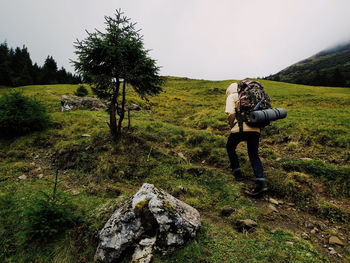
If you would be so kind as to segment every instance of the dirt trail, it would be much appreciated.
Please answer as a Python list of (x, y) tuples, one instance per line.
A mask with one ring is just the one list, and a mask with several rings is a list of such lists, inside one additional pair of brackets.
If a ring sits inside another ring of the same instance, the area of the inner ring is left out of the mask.
[[(274, 197), (271, 193), (267, 193), (266, 195), (258, 199), (250, 198), (259, 210), (259, 222), (271, 227), (271, 232), (278, 228), (286, 229), (293, 232), (298, 236), (311, 242), (317, 250), (320, 253), (328, 257), (331, 262), (337, 262), (342, 263), (349, 262), (350, 250), (350, 223), (333, 223), (330, 221), (321, 217), (317, 214), (306, 212), (299, 208), (295, 203), (289, 202), (280, 197)], [(350, 200), (336, 199), (323, 194), (317, 194), (318, 197), (329, 202), (342, 205), (342, 207), (350, 207)], [(247, 189), (254, 186), (253, 182), (248, 182), (241, 185), (243, 195)], [(344, 245), (331, 244), (329, 239), (332, 237), (337, 237)]]
[[(329, 220), (323, 218), (319, 215), (314, 213), (306, 212), (295, 204), (282, 197), (278, 197), (269, 192), (260, 198), (250, 198), (246, 193), (254, 187), (254, 178), (249, 178), (251, 179), (244, 182), (239, 182), (241, 189), (241, 194), (247, 197), (254, 203), (258, 210), (259, 215), (258, 217), (259, 223), (262, 223), (270, 228), (270, 232), (278, 228), (289, 230), (298, 236), (311, 242), (319, 253), (325, 255), (331, 262), (344, 263), (348, 263), (350, 256), (350, 223), (334, 223)], [(347, 209), (350, 209), (350, 200), (346, 199), (335, 198), (329, 195), (323, 190), (327, 188), (318, 182), (318, 188), (322, 190), (315, 193), (317, 200), (323, 200), (340, 206)], [(232, 178), (232, 183), (235, 179), (228, 173), (228, 169), (222, 169), (201, 163), (196, 165), (221, 172)], [(330, 244), (330, 239), (332, 236), (338, 238), (345, 245)], [(207, 215), (206, 218), (212, 218), (212, 216)]]

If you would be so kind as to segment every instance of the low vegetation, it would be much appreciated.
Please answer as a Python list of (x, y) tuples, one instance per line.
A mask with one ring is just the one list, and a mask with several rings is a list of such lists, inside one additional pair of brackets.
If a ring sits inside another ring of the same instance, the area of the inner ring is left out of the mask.
[[(228, 131), (226, 118), (224, 114), (225, 90), (232, 81), (210, 81), (168, 77), (164, 87), (164, 93), (145, 102), (128, 86), (127, 106), (133, 103), (140, 106), (142, 111), (131, 111), (131, 126), (124, 125), (122, 138), (116, 144), (109, 135), (108, 112), (83, 110), (60, 112), (60, 97), (65, 94), (74, 94), (77, 85), (28, 86), (20, 88), (25, 96), (34, 96), (43, 103), (48, 110), (53, 122), (50, 128), (13, 139), (0, 138), (0, 262), (68, 262), (92, 262), (96, 246), (96, 234), (119, 204), (138, 189), (145, 182), (152, 183), (198, 209), (202, 215), (203, 226), (198, 236), (185, 247), (170, 256), (157, 255), (155, 262), (339, 262), (350, 259), (350, 252), (345, 248), (341, 252), (343, 258), (329, 256), (315, 239), (304, 240), (299, 230), (285, 223), (286, 217), (272, 221), (265, 214), (264, 204), (243, 196), (246, 185), (236, 184), (230, 174), (225, 148)], [(350, 90), (338, 88), (304, 86), (270, 81), (263, 81), (274, 107), (287, 108), (288, 117), (275, 123), (264, 130), (260, 150), (272, 196), (293, 204), (290, 216), (305, 213), (331, 225), (348, 222), (350, 213), (340, 200), (349, 202), (349, 158)], [(234, 228), (236, 220), (247, 218), (258, 221), (258, 228), (253, 232), (241, 233)], [(242, 143), (238, 148), (243, 171), (249, 178), (253, 178), (245, 147)], [(234, 214), (222, 218), (219, 213), (226, 208), (234, 208)], [(53, 198), (56, 173), (58, 173), (57, 196)], [(7, 93), (8, 89), (0, 89), (1, 96)], [(56, 224), (63, 224), (58, 234)], [(52, 225), (51, 217), (59, 221)], [(295, 224), (304, 218), (295, 218)], [(48, 224), (37, 224), (39, 220)]]
[(34, 131), (40, 131), (45, 129), (49, 126), (50, 122), (50, 117), (45, 108), (39, 101), (29, 97), (24, 96), (23, 94), (17, 91), (16, 91), (6, 94), (0, 98), (0, 135), (7, 137), (15, 137), (21, 135), (27, 134)]
[(81, 97), (87, 96), (88, 94), (88, 90), (85, 86), (81, 85), (76, 89), (76, 90), (74, 94), (75, 95)]

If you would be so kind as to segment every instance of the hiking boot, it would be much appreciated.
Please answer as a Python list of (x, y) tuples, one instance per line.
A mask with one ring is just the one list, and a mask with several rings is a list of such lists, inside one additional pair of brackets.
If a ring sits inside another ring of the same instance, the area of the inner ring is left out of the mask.
[(246, 179), (243, 175), (241, 171), (242, 170), (238, 170), (234, 172), (233, 171), (233, 175), (234, 177), (237, 182), (241, 182), (245, 180)]
[(252, 192), (248, 193), (249, 196), (257, 198), (262, 196), (262, 195), (268, 191), (268, 189), (266, 185), (266, 181), (264, 180), (257, 180), (256, 182), (256, 186), (254, 190)]

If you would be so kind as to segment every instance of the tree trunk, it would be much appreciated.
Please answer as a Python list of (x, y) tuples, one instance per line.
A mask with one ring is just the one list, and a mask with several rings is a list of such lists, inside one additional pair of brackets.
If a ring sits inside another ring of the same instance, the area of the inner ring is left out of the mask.
[(118, 136), (117, 122), (116, 119), (117, 105), (117, 101), (119, 93), (119, 86), (120, 84), (118, 79), (117, 78), (116, 85), (116, 86), (113, 93), (109, 111), (110, 117), (110, 121), (109, 125), (111, 134), (115, 140)]
[(125, 80), (123, 81), (122, 94), (121, 111), (119, 117), (117, 135), (118, 138), (121, 135), (122, 123), (124, 119), (125, 115), (125, 111), (126, 93), (126, 82)]

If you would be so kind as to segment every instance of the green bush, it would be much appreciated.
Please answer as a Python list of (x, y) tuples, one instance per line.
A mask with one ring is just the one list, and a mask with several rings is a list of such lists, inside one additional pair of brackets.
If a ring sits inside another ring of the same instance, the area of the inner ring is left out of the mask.
[(50, 122), (50, 117), (45, 108), (40, 102), (32, 98), (26, 97), (21, 92), (15, 91), (6, 94), (0, 98), (0, 135), (7, 137), (14, 137), (30, 133), (30, 132), (43, 130), (49, 126)]
[(4, 188), (0, 189), (0, 262), (48, 262), (37, 259), (41, 257), (46, 258), (54, 253), (51, 248), (47, 247), (48, 243), (54, 243), (65, 238), (67, 231), (73, 232), (84, 224), (83, 217), (83, 210), (77, 206), (68, 194), (61, 192), (52, 194), (48, 194), (27, 186), (20, 191), (14, 191), (14, 187)]
[(83, 97), (88, 95), (88, 90), (82, 85), (78, 87), (74, 94), (77, 96)]
[(24, 227), (23, 234), (26, 242), (41, 241), (47, 242), (62, 234), (67, 230), (82, 222), (81, 217), (77, 209), (68, 198), (63, 195), (60, 195), (53, 197), (44, 193), (40, 195), (33, 197), (23, 211), (24, 221)]

